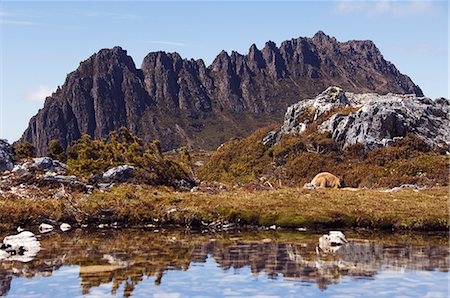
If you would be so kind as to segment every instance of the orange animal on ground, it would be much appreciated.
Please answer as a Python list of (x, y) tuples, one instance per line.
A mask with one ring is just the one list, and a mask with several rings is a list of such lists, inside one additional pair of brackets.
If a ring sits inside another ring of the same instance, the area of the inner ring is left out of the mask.
[(311, 184), (315, 186), (315, 187), (319, 187), (323, 188), (328, 187), (335, 188), (339, 188), (341, 185), (340, 179), (334, 175), (328, 172), (321, 172), (315, 176), (311, 182)]

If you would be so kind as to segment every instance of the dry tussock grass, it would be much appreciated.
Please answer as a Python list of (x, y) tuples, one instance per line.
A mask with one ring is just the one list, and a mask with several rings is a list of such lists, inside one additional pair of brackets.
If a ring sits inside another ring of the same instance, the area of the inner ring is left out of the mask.
[(34, 199), (0, 196), (0, 221), (4, 227), (19, 225), (32, 225), (47, 220), (72, 223), (109, 223), (118, 222), (125, 225), (140, 225), (148, 223), (189, 225), (194, 227), (200, 225), (201, 221), (210, 222), (219, 220), (233, 222), (243, 225), (260, 225), (269, 226), (274, 224), (281, 227), (338, 228), (363, 227), (381, 229), (420, 230), (441, 230), (449, 228), (448, 197), (448, 188), (439, 188), (417, 191), (407, 189), (391, 193), (365, 189), (354, 191), (343, 189), (329, 189), (309, 190), (292, 188), (255, 192), (248, 192), (242, 189), (223, 192), (214, 195), (205, 193), (175, 192), (171, 188), (129, 185), (125, 184), (117, 187), (108, 192), (96, 192), (92, 195), (76, 194), (71, 198), (51, 199), (53, 198)]

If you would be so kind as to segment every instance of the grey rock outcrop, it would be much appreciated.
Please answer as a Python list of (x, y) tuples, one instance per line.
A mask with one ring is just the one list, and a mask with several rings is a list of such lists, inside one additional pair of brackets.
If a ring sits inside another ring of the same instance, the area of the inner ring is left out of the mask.
[(300, 133), (304, 132), (307, 126), (318, 119), (321, 116), (326, 113), (341, 107), (348, 107), (354, 105), (347, 97), (341, 87), (329, 87), (313, 99), (307, 99), (294, 104), (287, 109), (281, 129), (277, 131), (271, 131), (263, 140), (263, 144), (270, 146), (277, 143), (283, 135), (293, 133)]
[(407, 76), (400, 73), (393, 64), (385, 60), (372, 41), (355, 41), (339, 42), (334, 38), (319, 32), (311, 38), (298, 38), (282, 42), (279, 47), (269, 40), (261, 50), (252, 44), (247, 54), (221, 52), (208, 68), (202, 60), (184, 59), (177, 53), (154, 52), (147, 54), (139, 70), (126, 51), (119, 47), (101, 50), (80, 64), (78, 69), (68, 75), (64, 84), (46, 99), (44, 106), (30, 121), (29, 125), (19, 142), (29, 141), (41, 156), (47, 154), (49, 141), (55, 139), (65, 147), (77, 140), (85, 133), (96, 139), (107, 137), (110, 131), (125, 127), (146, 141), (159, 138), (163, 149), (168, 150), (186, 145), (194, 148), (213, 149), (230, 138), (244, 136), (256, 129), (281, 120), (287, 107), (302, 97), (314, 96), (328, 86), (337, 84), (349, 91), (358, 92), (377, 92), (383, 94), (390, 92), (423, 94), (421, 90)]
[(17, 169), (17, 171), (23, 170), (32, 171), (36, 170), (45, 172), (49, 172), (64, 173), (68, 169), (67, 165), (57, 160), (53, 160), (52, 158), (48, 157), (40, 157), (38, 158), (34, 158), (30, 161), (26, 162), (22, 165), (16, 165), (15, 169)]
[(384, 96), (374, 95), (370, 101), (365, 104), (357, 111), (345, 116), (341, 114), (335, 114), (331, 118), (320, 125), (319, 132), (330, 131), (333, 139), (340, 143), (345, 147), (357, 143), (362, 143), (368, 149), (389, 145), (393, 143), (396, 139), (404, 137), (409, 133), (414, 134), (422, 139), (433, 148), (439, 145), (450, 145), (450, 139), (449, 100), (434, 101), (424, 97), (393, 95)]
[[(449, 100), (442, 98), (434, 100), (424, 97), (419, 97), (413, 94), (407, 95), (394, 94), (380, 95), (374, 93), (356, 94), (344, 91), (336, 87), (330, 87), (313, 99), (302, 101), (289, 107), (286, 113), (284, 122), (280, 130), (269, 133), (263, 141), (267, 146), (278, 142), (283, 135), (291, 133), (302, 133), (308, 125), (315, 121), (326, 112), (336, 111), (336, 113), (323, 122), (318, 128), (319, 132), (330, 132), (333, 139), (339, 143), (343, 148), (356, 143), (364, 144), (369, 149), (393, 144), (397, 139), (401, 139), (409, 133), (414, 134), (422, 139), (431, 147), (450, 144), (450, 121), (449, 117), (450, 107)], [(345, 115), (335, 110), (339, 108), (350, 108), (354, 111)]]
[(12, 148), (10, 144), (5, 140), (0, 139), (0, 171), (8, 170), (12, 170), (14, 166), (13, 161), (13, 157)]
[(121, 166), (114, 167), (108, 170), (102, 174), (102, 179), (108, 181), (118, 181), (123, 182), (132, 177), (133, 173), (134, 173), (136, 168), (134, 166), (126, 165), (119, 165)]
[(54, 183), (65, 184), (70, 184), (78, 182), (78, 180), (76, 176), (70, 175), (71, 176), (65, 175), (52, 175), (48, 174), (50, 175), (46, 175), (43, 177), (43, 181)]

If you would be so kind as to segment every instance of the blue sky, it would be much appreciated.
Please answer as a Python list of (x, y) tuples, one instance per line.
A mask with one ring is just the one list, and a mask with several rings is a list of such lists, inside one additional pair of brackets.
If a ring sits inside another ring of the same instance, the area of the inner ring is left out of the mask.
[(171, 52), (176, 51), (186, 58), (202, 58), (208, 66), (223, 48), (227, 51), (236, 50), (241, 53), (246, 53), (253, 42), (260, 48), (270, 39), (279, 45), (281, 41), (302, 36), (313, 36), (319, 29), (341, 41), (352, 39), (369, 39), (374, 41), (386, 59), (394, 63), (401, 72), (410, 76), (414, 82), (420, 86), (426, 95), (433, 98), (441, 96), (449, 97), (448, 80), (448, 20), (449, 10), (448, 1), (342, 1), (240, 2), (236, 1), (228, 2), (204, 1), (200, 2), (146, 1), (130, 2), (106, 1), (94, 2), (78, 1), (74, 2), (58, 1), (10, 1), (0, 0), (1, 57), (0, 94), (0, 138), (16, 141), (25, 129), (29, 120), (43, 105), (43, 99), (64, 82), (66, 75), (77, 68), (80, 62), (100, 49), (120, 45), (132, 56), (138, 68), (147, 52), (161, 50)]

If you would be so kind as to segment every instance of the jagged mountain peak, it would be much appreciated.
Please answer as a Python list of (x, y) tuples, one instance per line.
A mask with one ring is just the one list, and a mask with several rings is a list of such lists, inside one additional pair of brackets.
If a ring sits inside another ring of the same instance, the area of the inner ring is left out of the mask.
[(38, 154), (46, 154), (49, 140), (58, 139), (65, 146), (69, 145), (86, 132), (95, 138), (106, 137), (110, 131), (125, 126), (145, 140), (160, 138), (164, 149), (170, 149), (185, 145), (193, 147), (210, 149), (232, 137), (245, 135), (257, 128), (282, 119), (285, 109), (301, 97), (312, 96), (330, 85), (338, 85), (352, 92), (403, 93), (415, 93), (420, 96), (422, 92), (409, 78), (398, 71), (393, 64), (385, 60), (373, 42), (367, 41), (354, 41), (340, 42), (320, 31), (311, 38), (301, 37), (281, 42), (280, 47), (268, 40), (260, 51), (253, 43), (246, 55), (233, 51), (229, 54), (222, 50), (207, 68), (203, 60), (184, 59), (178, 53), (156, 52), (149, 53), (142, 61), (141, 68), (137, 69), (133, 60), (122, 47), (102, 49), (81, 63), (77, 70), (68, 75), (64, 84), (46, 101), (45, 105), (31, 121), (20, 141), (28, 141), (37, 147)]
[(315, 33), (311, 40), (315, 42), (322, 42), (337, 43), (337, 41), (335, 37), (332, 37), (324, 33), (323, 31), (319, 30), (319, 31)]

